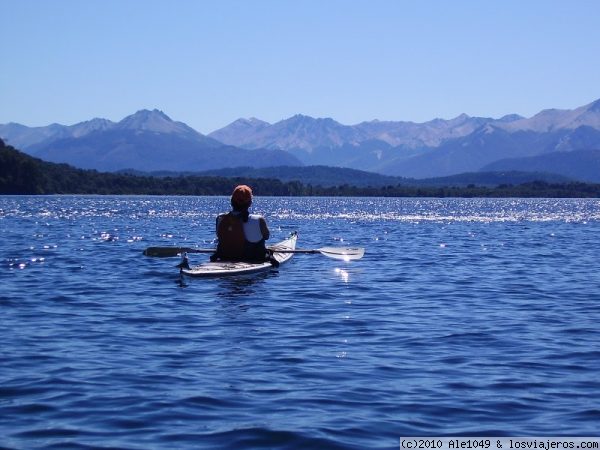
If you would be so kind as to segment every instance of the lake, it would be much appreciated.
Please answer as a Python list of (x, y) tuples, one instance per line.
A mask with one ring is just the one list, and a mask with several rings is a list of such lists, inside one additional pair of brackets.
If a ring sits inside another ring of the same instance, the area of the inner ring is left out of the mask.
[[(347, 263), (320, 255), (297, 255), (277, 271), (253, 277), (225, 279), (181, 279), (175, 266), (179, 258), (146, 258), (141, 252), (148, 246), (168, 245), (213, 247), (215, 214), (228, 209), (227, 197), (0, 196), (0, 448), (86, 448), (156, 449), (239, 448), (333, 449), (398, 448), (399, 436), (597, 436), (600, 416), (600, 200), (589, 199), (422, 199), (388, 198), (255, 198), (253, 211), (266, 215), (274, 243), (297, 229), (299, 249), (329, 246), (365, 246), (365, 258)], [(208, 255), (191, 254), (191, 264), (207, 261)]]

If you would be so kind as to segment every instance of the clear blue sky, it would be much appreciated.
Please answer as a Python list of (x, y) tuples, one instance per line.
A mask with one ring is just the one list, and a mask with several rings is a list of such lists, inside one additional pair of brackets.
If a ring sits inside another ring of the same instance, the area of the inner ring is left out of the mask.
[(31, 126), (47, 125), (53, 122), (69, 125), (98, 116), (116, 121), (140, 109), (158, 109), (206, 134), (242, 117), (256, 117), (273, 123), (298, 113), (318, 117), (330, 117), (347, 125), (375, 119), (423, 122), (438, 117), (448, 119), (464, 112), (472, 116), (498, 117), (514, 112), (528, 117), (546, 108), (570, 109), (600, 98), (600, 0), (437, 0), (234, 0), (0, 0), (0, 123), (16, 122)]

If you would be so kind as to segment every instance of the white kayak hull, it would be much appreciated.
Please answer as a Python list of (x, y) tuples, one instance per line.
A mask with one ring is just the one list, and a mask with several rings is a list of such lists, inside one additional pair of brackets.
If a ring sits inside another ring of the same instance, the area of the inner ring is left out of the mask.
[[(267, 272), (275, 267), (269, 262), (254, 263), (246, 262), (235, 262), (217, 261), (204, 263), (187, 269), (181, 269), (181, 274), (191, 277), (215, 277), (236, 276)], [(273, 258), (282, 264), (290, 260), (295, 253), (279, 252), (276, 250), (295, 250), (297, 238), (297, 233), (294, 232), (290, 237), (278, 243), (268, 247), (273, 250)]]

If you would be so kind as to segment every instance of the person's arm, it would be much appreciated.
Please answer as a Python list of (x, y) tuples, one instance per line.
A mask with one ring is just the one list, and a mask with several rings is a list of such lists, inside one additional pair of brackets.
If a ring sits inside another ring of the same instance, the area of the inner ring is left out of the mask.
[(264, 218), (260, 216), (259, 221), (260, 227), (263, 239), (266, 240), (268, 240), (270, 236), (270, 233), (266, 222)]

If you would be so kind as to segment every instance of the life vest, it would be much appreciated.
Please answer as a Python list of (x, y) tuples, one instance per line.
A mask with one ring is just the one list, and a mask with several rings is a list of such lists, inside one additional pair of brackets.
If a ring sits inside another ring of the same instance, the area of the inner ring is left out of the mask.
[(220, 215), (218, 220), (217, 231), (218, 242), (217, 251), (217, 257), (224, 260), (242, 260), (244, 257), (246, 242), (242, 219), (233, 213), (229, 213)]
[(260, 227), (260, 215), (250, 215), (247, 222), (243, 222), (242, 218), (236, 213), (232, 211), (228, 213), (219, 215), (217, 219), (217, 235), (218, 241), (217, 250), (210, 260), (248, 261), (261, 262), (269, 259), (265, 244)]

